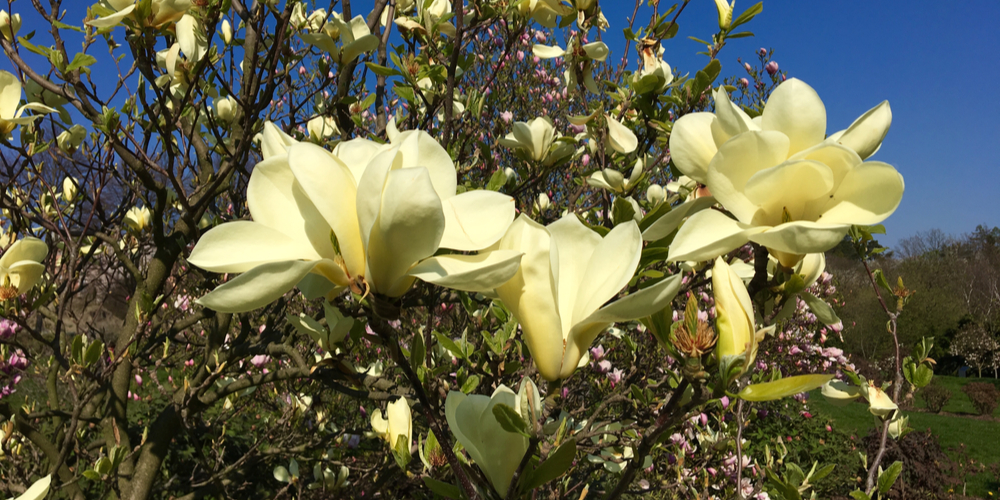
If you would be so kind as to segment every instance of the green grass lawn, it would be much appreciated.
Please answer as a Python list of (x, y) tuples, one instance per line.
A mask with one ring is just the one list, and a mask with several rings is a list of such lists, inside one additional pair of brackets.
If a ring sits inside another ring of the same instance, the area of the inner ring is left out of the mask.
[[(968, 457), (987, 464), (1000, 463), (1000, 422), (989, 421), (944, 414), (936, 414), (913, 411), (903, 411), (909, 418), (909, 425), (919, 432), (929, 428), (937, 436), (942, 447), (946, 450), (956, 450), (964, 444)], [(840, 407), (829, 404), (817, 390), (810, 394), (809, 407), (820, 415), (828, 416), (845, 432), (864, 437), (875, 424), (875, 420), (863, 402)], [(944, 408), (944, 412), (975, 415), (975, 411), (967, 395), (960, 390), (963, 385), (980, 380), (943, 376), (935, 376), (934, 381), (952, 391), (952, 397)], [(1000, 480), (981, 474), (969, 480), (968, 494), (990, 498), (999, 498)], [(919, 409), (925, 406), (917, 391), (916, 404)], [(1000, 418), (1000, 408), (993, 415)], [(993, 496), (989, 497), (988, 492), (993, 492)]]

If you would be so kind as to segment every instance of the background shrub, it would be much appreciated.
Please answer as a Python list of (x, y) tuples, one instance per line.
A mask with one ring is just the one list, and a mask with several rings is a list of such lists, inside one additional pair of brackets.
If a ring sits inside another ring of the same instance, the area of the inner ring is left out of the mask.
[(919, 391), (926, 404), (927, 409), (936, 413), (940, 413), (952, 396), (951, 391), (944, 387), (935, 383), (933, 383)]
[[(921, 432), (915, 431), (907, 434), (898, 440), (889, 439), (883, 461), (886, 467), (896, 461), (903, 461), (903, 472), (890, 492), (889, 499), (930, 499), (947, 498), (945, 493), (964, 482), (962, 470), (942, 449), (936, 437), (929, 430)], [(878, 452), (881, 437), (875, 428), (861, 441), (867, 451), (869, 457), (874, 457)]]
[(1000, 392), (993, 383), (983, 382), (976, 382), (964, 386), (963, 390), (969, 397), (977, 411), (981, 415), (992, 415), (998, 405), (998, 400), (1000, 400)]

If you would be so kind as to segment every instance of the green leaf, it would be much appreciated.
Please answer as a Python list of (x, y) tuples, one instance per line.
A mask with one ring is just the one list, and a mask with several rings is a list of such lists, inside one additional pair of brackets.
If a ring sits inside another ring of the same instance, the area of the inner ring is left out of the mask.
[(506, 184), (507, 178), (505, 172), (501, 169), (497, 169), (491, 177), (486, 187), (487, 190), (493, 191), (497, 191)]
[(835, 469), (836, 465), (834, 464), (828, 464), (817, 471), (811, 475), (810, 480), (811, 483), (815, 483), (821, 480), (827, 476)]
[(873, 273), (875, 280), (878, 285), (883, 291), (887, 296), (883, 299), (894, 296), (894, 293), (892, 288), (889, 284), (884, 274), (881, 269), (876, 269)]
[(82, 472), (82, 475), (87, 478), (94, 481), (100, 481), (101, 479), (101, 475), (97, 472), (93, 470), (86, 470)]
[(425, 485), (434, 493), (443, 497), (456, 500), (463, 498), (461, 489), (454, 485), (436, 480), (428, 476), (424, 476), (422, 479)]
[(837, 324), (841, 322), (840, 318), (836, 314), (828, 303), (808, 292), (801, 292), (800, 296), (810, 309), (819, 321), (828, 326)]
[(570, 439), (565, 442), (556, 450), (543, 462), (536, 468), (525, 486), (528, 490), (532, 490), (542, 486), (548, 482), (556, 479), (566, 472), (572, 465), (576, 455), (576, 440)]
[(732, 20), (729, 29), (732, 30), (739, 26), (748, 22), (754, 18), (754, 17), (762, 12), (763, 6), (762, 2), (759, 2), (752, 6), (739, 15), (738, 17)]
[(478, 386), (480, 382), (480, 378), (478, 375), (472, 374), (464, 382), (461, 387), (461, 391), (466, 394), (470, 394), (475, 391)]
[(66, 68), (66, 72), (72, 71), (76, 69), (89, 66), (94, 64), (98, 61), (95, 57), (88, 54), (83, 53), (79, 53), (74, 56), (74, 58)]
[(635, 210), (631, 203), (625, 198), (619, 197), (615, 199), (612, 210), (612, 218), (616, 225), (623, 224), (628, 222), (634, 220)]
[(513, 408), (503, 403), (499, 403), (494, 406), (492, 410), (493, 415), (504, 430), (508, 432), (520, 434), (526, 437), (531, 437), (528, 433), (526, 424), (520, 414)]
[(412, 458), (408, 436), (403, 435), (399, 435), (394, 446), (392, 448), (392, 454), (398, 466), (405, 471)]
[(71, 346), (71, 356), (74, 362), (81, 365), (83, 364), (84, 342), (83, 335), (78, 335), (73, 338)]
[(364, 64), (371, 70), (375, 73), (380, 76), (397, 76), (402, 74), (398, 71), (388, 67), (369, 62)]
[(856, 490), (852, 492), (851, 491), (850, 496), (856, 500), (871, 500), (871, 499), (867, 494), (862, 491), (858, 490)]
[(890, 490), (900, 474), (902, 470), (903, 465), (901, 461), (896, 461), (887, 469), (879, 475), (877, 483), (878, 483), (878, 490), (884, 497)]
[(752, 384), (743, 389), (738, 396), (746, 401), (766, 401), (775, 400), (812, 390), (821, 386), (833, 378), (833, 375), (815, 374), (788, 377), (772, 382), (757, 384)]
[(104, 344), (99, 340), (94, 340), (86, 349), (83, 355), (83, 366), (89, 366), (98, 361), (104, 350)]
[(440, 344), (458, 358), (465, 359), (465, 354), (454, 341), (441, 332), (435, 331), (434, 334)]
[(426, 349), (424, 343), (423, 336), (418, 332), (413, 335), (413, 339), (410, 352), (410, 364), (414, 371), (417, 371), (417, 368), (423, 366), (426, 355)]

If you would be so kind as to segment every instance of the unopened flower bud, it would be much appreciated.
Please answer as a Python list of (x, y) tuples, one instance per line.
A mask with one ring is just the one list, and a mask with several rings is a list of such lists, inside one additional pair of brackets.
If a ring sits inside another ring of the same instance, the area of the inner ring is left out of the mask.
[(765, 70), (771, 75), (773, 75), (778, 72), (779, 68), (778, 63), (774, 61), (770, 61), (765, 67)]

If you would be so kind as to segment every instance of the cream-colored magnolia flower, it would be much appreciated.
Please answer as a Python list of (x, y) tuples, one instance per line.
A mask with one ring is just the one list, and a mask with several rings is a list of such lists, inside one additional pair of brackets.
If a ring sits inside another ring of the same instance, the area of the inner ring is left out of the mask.
[(40, 115), (21, 116), (27, 110), (44, 113), (51, 113), (57, 111), (52, 108), (40, 103), (28, 103), (20, 107), (22, 88), (20, 82), (15, 75), (6, 71), (0, 70), (0, 136), (8, 138), (17, 126), (29, 124), (40, 118)]
[(206, 31), (202, 23), (193, 16), (185, 13), (176, 23), (175, 30), (177, 42), (180, 46), (182, 51), (188, 60), (197, 63), (207, 53), (209, 44)]
[(715, 0), (718, 14), (718, 23), (720, 29), (725, 30), (729, 28), (732, 20), (733, 11), (735, 7), (735, 0), (728, 4), (725, 0)]
[(606, 137), (606, 144), (612, 149), (623, 154), (628, 154), (634, 151), (638, 145), (638, 139), (631, 130), (609, 114), (606, 117), (608, 128), (608, 133)]
[(537, 212), (541, 213), (547, 210), (552, 206), (551, 201), (549, 197), (546, 193), (540, 193), (537, 198), (534, 204), (534, 207)]
[(43, 500), (48, 495), (51, 482), (51, 475), (47, 475), (34, 483), (22, 494), (11, 500)]
[(640, 48), (642, 67), (632, 75), (633, 86), (641, 89), (645, 89), (657, 93), (662, 93), (673, 80), (672, 70), (663, 58), (664, 49), (657, 40), (643, 39), (640, 44)]
[(21, 240), (14, 242), (0, 257), (0, 294), (3, 300), (7, 300), (13, 296), (25, 293), (32, 287), (39, 282), (46, 268), (42, 263), (48, 254), (48, 246), (42, 241), (33, 237), (26, 237)]
[[(160, 27), (166, 24), (178, 21), (192, 6), (192, 0), (152, 0), (150, 4), (150, 18), (137, 20), (141, 25), (146, 26)], [(131, 16), (139, 4), (138, 0), (102, 0), (96, 6), (95, 13), (102, 15), (86, 24), (99, 28), (105, 28), (117, 26), (127, 17)]]
[(908, 425), (908, 417), (903, 416), (901, 412), (896, 412), (891, 421), (890, 422), (888, 430), (889, 434), (893, 439), (897, 439), (906, 432)]
[[(211, 272), (244, 273), (200, 299), (198, 303), (222, 312), (242, 312), (267, 305), (297, 285), (310, 298), (337, 292), (336, 287), (350, 287), (359, 293), (372, 292), (395, 298), (409, 290), (416, 278), (445, 287), (470, 291), (489, 291), (509, 279), (516, 270), (520, 256), (516, 251), (483, 251), (502, 237), (514, 216), (514, 199), (496, 192), (477, 190), (456, 195), (456, 169), (448, 153), (425, 131), (409, 131), (394, 135), (388, 146), (361, 139), (342, 142), (333, 153), (311, 143), (298, 143), (272, 125), (265, 128), (260, 138), (264, 160), (252, 170), (246, 201), (253, 221), (236, 221), (216, 226), (199, 240), (188, 261)], [(437, 254), (440, 249), (480, 253), (473, 255)]]
[(332, 116), (316, 116), (307, 121), (307, 130), (310, 136), (310, 140), (320, 145), (335, 135), (341, 134), (335, 120)]
[(714, 196), (737, 220), (730, 219), (718, 211), (702, 211), (692, 216), (680, 230), (671, 247), (668, 260), (708, 260), (752, 241), (765, 246), (787, 267), (794, 266), (803, 254), (823, 252), (839, 243), (852, 224), (867, 225), (879, 223), (893, 213), (901, 199), (904, 188), (902, 176), (888, 163), (861, 161), (877, 149), (891, 121), (888, 103), (883, 103), (863, 116), (845, 131), (826, 139), (826, 111), (822, 102), (811, 87), (796, 79), (788, 79), (773, 92), (760, 118), (751, 120), (740, 108), (731, 103), (723, 90), (716, 91), (716, 112), (687, 114), (674, 125), (670, 145), (675, 165), (688, 176), (705, 184)]
[(624, 193), (631, 189), (642, 177), (643, 169), (643, 161), (641, 158), (636, 161), (628, 178), (625, 178), (619, 171), (608, 169), (600, 170), (593, 173), (586, 181), (589, 185), (617, 193)]
[(128, 228), (137, 233), (143, 232), (151, 227), (151, 213), (149, 209), (145, 207), (133, 207), (126, 213), (124, 222)]
[(666, 200), (667, 194), (665, 189), (661, 186), (657, 184), (650, 184), (646, 191), (646, 200), (655, 207), (660, 205)]
[(552, 120), (548, 117), (538, 117), (526, 122), (513, 122), (512, 131), (498, 141), (502, 145), (512, 149), (516, 156), (525, 161), (538, 162), (545, 166), (551, 166), (571, 156), (575, 152), (572, 143), (561, 140), (562, 134), (555, 130)]
[(223, 19), (221, 23), (219, 32), (222, 39), (225, 44), (228, 45), (232, 42), (233, 36), (233, 30), (231, 25), (228, 20)]
[[(372, 34), (364, 18), (360, 15), (356, 16), (348, 22), (343, 21), (339, 13), (334, 13), (322, 29), (314, 33), (300, 33), (299, 37), (305, 42), (329, 53), (332, 59), (342, 65), (348, 64), (362, 54), (373, 51), (378, 47), (379, 41), (378, 37)], [(339, 47), (335, 42), (338, 38), (342, 41)]]
[(17, 34), (21, 26), (21, 15), (16, 13), (12, 15), (5, 10), (0, 9), (0, 35), (1, 35), (11, 42)]
[(516, 219), (498, 246), (502, 249), (524, 253), (520, 267), (512, 279), (495, 290), (501, 300), (520, 322), (525, 339), (540, 374), (549, 381), (569, 378), (596, 337), (614, 323), (633, 320), (649, 315), (666, 307), (677, 292), (680, 282), (678, 275), (605, 305), (625, 288), (635, 271), (642, 249), (642, 240), (636, 223), (628, 222), (618, 225), (603, 238), (587, 227), (574, 214), (570, 214), (545, 228), (524, 215)]
[(373, 412), (371, 419), (371, 424), (373, 429), (380, 438), (384, 439), (389, 443), (390, 447), (395, 448), (399, 439), (403, 437), (405, 444), (405, 450), (409, 452), (412, 442), (412, 424), (411, 411), (409, 406), (404, 398), (400, 397), (387, 405), (386, 411), (388, 418), (385, 418), (382, 411)]
[(62, 184), (62, 193), (63, 199), (68, 202), (72, 202), (76, 197), (78, 193), (78, 181), (72, 177), (66, 176)]
[(59, 149), (71, 153), (79, 147), (85, 139), (87, 134), (86, 129), (82, 126), (78, 124), (74, 124), (73, 126), (57, 135), (56, 142)]
[(490, 397), (482, 395), (468, 395), (455, 391), (450, 391), (446, 399), (446, 416), (449, 427), (470, 457), (479, 467), (502, 498), (506, 496), (511, 480), (528, 448), (529, 442), (528, 438), (520, 434), (506, 431), (496, 419), (492, 409), (499, 404), (504, 404), (523, 414), (521, 398), (505, 385), (500, 385)]
[(236, 99), (231, 95), (224, 98), (219, 98), (214, 100), (216, 115), (218, 120), (225, 124), (229, 124), (239, 119), (242, 115), (242, 109)]
[[(575, 38), (568, 50), (557, 46), (548, 46), (536, 44), (532, 47), (533, 54), (543, 59), (562, 57), (566, 68), (564, 75), (568, 87), (577, 87), (580, 77), (582, 77), (584, 86), (593, 93), (598, 94), (599, 90), (592, 74), (593, 61), (604, 61), (610, 53), (608, 46), (603, 42), (591, 42), (580, 47), (578, 42)], [(576, 50), (577, 46), (581, 50)]]
[(716, 259), (712, 272), (712, 284), (716, 313), (716, 332), (718, 336), (716, 351), (720, 359), (726, 356), (747, 355), (747, 366), (752, 361), (756, 348), (756, 331), (751, 299), (743, 281), (735, 271), (720, 257)]
[(862, 396), (861, 389), (857, 387), (840, 380), (833, 379), (822, 386), (821, 391), (822, 395), (832, 404), (836, 406), (845, 406), (849, 404), (853, 401)]
[(574, 10), (563, 4), (557, 0), (525, 0), (517, 4), (520, 14), (534, 20), (543, 26), (549, 28), (555, 28), (558, 24), (558, 18), (561, 16), (566, 16), (574, 14)]
[(869, 404), (869, 411), (874, 415), (883, 419), (891, 417), (898, 409), (897, 404), (892, 401), (888, 394), (879, 387), (876, 386), (872, 381), (866, 388), (867, 392), (867, 397)]

